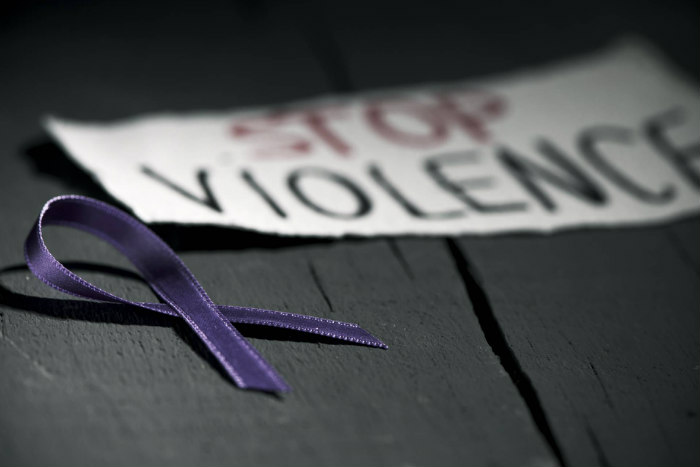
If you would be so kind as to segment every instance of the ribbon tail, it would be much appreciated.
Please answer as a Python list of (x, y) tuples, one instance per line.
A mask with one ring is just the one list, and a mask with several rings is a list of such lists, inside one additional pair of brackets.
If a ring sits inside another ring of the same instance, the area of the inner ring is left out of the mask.
[(356, 324), (297, 314), (255, 308), (219, 305), (218, 310), (233, 323), (262, 325), (288, 329), (314, 334), (368, 346), (386, 349), (389, 348), (386, 344)]
[[(256, 308), (225, 305), (217, 305), (219, 312), (229, 321), (236, 324), (249, 324), (267, 326), (288, 329), (322, 336), (377, 348), (388, 349), (387, 345), (382, 341), (356, 324), (304, 315)], [(157, 312), (174, 316), (180, 316), (167, 305), (158, 303), (149, 303), (141, 302), (140, 306)]]
[[(235, 324), (249, 324), (282, 328), (321, 336), (376, 348), (388, 349), (387, 345), (382, 341), (356, 324), (299, 314), (248, 307), (242, 307), (226, 305), (216, 305), (217, 309), (226, 319)], [(141, 307), (172, 316), (180, 316), (167, 305), (158, 303), (138, 303)]]

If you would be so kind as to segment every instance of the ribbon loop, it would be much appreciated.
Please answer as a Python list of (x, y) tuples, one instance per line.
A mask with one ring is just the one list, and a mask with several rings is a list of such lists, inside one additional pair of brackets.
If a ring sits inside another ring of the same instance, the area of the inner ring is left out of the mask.
[[(74, 195), (52, 198), (44, 206), (25, 243), (25, 256), (29, 269), (45, 283), (63, 292), (84, 298), (130, 305), (183, 318), (202, 340), (239, 387), (265, 391), (284, 392), (291, 390), (280, 376), (236, 329), (230, 322), (280, 327), (317, 334), (370, 346), (386, 348), (385, 344), (355, 324), (255, 308), (215, 305), (191, 272), (169, 246), (142, 223), (117, 208), (90, 198)], [(163, 299), (165, 303), (135, 302), (119, 297), (94, 286), (67, 269), (50, 253), (43, 240), (43, 227), (49, 225), (62, 225), (86, 231), (110, 243), (133, 263), (154, 291)]]

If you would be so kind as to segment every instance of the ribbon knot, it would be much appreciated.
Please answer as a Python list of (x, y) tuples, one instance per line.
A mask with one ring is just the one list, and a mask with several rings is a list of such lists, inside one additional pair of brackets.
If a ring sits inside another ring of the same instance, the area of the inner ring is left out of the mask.
[[(232, 323), (271, 326), (315, 334), (373, 347), (388, 348), (385, 344), (355, 324), (296, 314), (262, 309), (214, 304), (192, 273), (170, 247), (150, 229), (136, 219), (109, 204), (78, 195), (66, 195), (51, 199), (44, 206), (25, 243), (25, 256), (27, 264), (32, 273), (48, 285), (65, 293), (84, 298), (134, 306), (184, 319), (222, 365), (226, 372), (239, 387), (272, 392), (285, 392), (291, 389), (273, 368), (234, 327)], [(165, 303), (135, 302), (116, 296), (89, 283), (63, 266), (50, 252), (44, 242), (42, 228), (47, 225), (62, 225), (86, 231), (110, 243), (133, 263), (153, 290)]]

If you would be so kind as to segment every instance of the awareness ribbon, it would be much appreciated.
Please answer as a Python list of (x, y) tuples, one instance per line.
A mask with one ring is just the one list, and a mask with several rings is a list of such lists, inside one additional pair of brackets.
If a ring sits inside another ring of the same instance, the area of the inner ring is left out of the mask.
[[(246, 307), (215, 305), (183, 262), (165, 242), (141, 222), (115, 207), (97, 200), (76, 195), (54, 197), (45, 204), (25, 243), (25, 256), (28, 267), (43, 282), (60, 291), (83, 298), (130, 305), (165, 314), (183, 318), (196, 333), (221, 364), (227, 373), (239, 387), (270, 392), (285, 392), (291, 389), (272, 367), (235, 328), (231, 323), (271, 326), (315, 334), (373, 347), (388, 348), (385, 344), (355, 324), (290, 313)], [(114, 295), (92, 285), (63, 266), (49, 251), (44, 241), (42, 230), (45, 225), (62, 225), (86, 231), (110, 243), (133, 263), (154, 291), (165, 303), (134, 302)]]

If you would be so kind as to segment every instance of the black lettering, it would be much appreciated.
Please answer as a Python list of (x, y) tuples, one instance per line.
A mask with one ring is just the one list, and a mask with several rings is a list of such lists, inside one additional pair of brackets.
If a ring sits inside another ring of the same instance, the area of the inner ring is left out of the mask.
[(600, 143), (632, 144), (632, 131), (623, 127), (613, 126), (600, 126), (583, 130), (578, 139), (578, 146), (581, 153), (588, 162), (613, 183), (639, 200), (652, 204), (660, 204), (665, 203), (673, 199), (675, 195), (674, 187), (668, 185), (657, 191), (653, 191), (636, 182), (608, 161), (599, 147)]
[(508, 202), (497, 204), (486, 204), (476, 199), (468, 193), (468, 190), (491, 187), (493, 184), (493, 177), (475, 177), (467, 179), (453, 180), (447, 177), (443, 171), (444, 167), (452, 165), (460, 165), (466, 163), (471, 163), (476, 161), (476, 153), (472, 152), (460, 152), (458, 153), (448, 153), (432, 156), (427, 159), (424, 164), (425, 169), (429, 176), (443, 189), (471, 208), (479, 212), (486, 213), (512, 211), (524, 210), (526, 206), (524, 202)]
[(145, 166), (141, 166), (141, 171), (147, 176), (159, 182), (188, 199), (222, 214), (223, 210), (210, 189), (208, 182), (208, 172), (204, 169), (199, 169), (196, 175), (199, 183), (205, 195), (204, 199), (199, 198), (166, 178), (149, 167), (144, 165)]
[(666, 129), (686, 123), (686, 116), (682, 109), (676, 108), (649, 118), (645, 123), (644, 128), (645, 132), (650, 142), (660, 155), (669, 161), (682, 177), (686, 179), (695, 189), (700, 191), (700, 173), (697, 168), (692, 165), (693, 159), (700, 158), (700, 143), (696, 143), (683, 148), (678, 148), (670, 141), (665, 133)]
[(287, 216), (284, 210), (280, 207), (266, 190), (257, 182), (253, 176), (249, 171), (244, 169), (241, 173), (242, 178), (268, 205), (279, 217), (286, 218)]
[(595, 205), (604, 205), (607, 201), (607, 195), (597, 183), (586, 175), (576, 164), (545, 139), (541, 139), (537, 144), (538, 151), (559, 169), (559, 173), (525, 158), (506, 147), (501, 147), (497, 149), (499, 159), (503, 165), (530, 194), (546, 209), (550, 211), (555, 211), (557, 207), (554, 202), (538, 184), (536, 179), (540, 179), (582, 200)]
[(459, 217), (463, 217), (466, 213), (457, 210), (441, 212), (426, 212), (420, 208), (414, 203), (408, 199), (388, 180), (380, 169), (376, 165), (372, 164), (369, 168), (369, 174), (371, 178), (408, 212), (411, 216), (422, 219), (447, 219)]
[[(329, 217), (341, 219), (356, 219), (364, 216), (370, 212), (372, 208), (372, 203), (368, 197), (359, 186), (347, 178), (325, 169), (308, 167), (295, 170), (288, 176), (288, 185), (293, 194), (307, 207), (318, 213)], [(355, 211), (351, 213), (341, 213), (330, 210), (318, 204), (309, 198), (305, 192), (301, 190), (300, 183), (302, 179), (310, 176), (325, 179), (345, 188), (348, 192), (352, 194), (357, 201), (357, 207)]]

